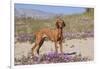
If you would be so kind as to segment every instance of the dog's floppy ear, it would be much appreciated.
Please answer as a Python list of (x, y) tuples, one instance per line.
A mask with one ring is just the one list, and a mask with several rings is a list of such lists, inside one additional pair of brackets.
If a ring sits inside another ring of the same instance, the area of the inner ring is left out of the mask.
[(67, 26), (66, 25), (64, 21), (63, 22), (63, 27)]
[(57, 19), (56, 23), (56, 27), (59, 28), (58, 22), (59, 23)]

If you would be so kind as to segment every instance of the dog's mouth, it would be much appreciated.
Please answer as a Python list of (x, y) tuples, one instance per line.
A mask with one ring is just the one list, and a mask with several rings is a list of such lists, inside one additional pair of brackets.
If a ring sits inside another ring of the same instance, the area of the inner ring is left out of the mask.
[(62, 29), (64, 27), (58, 27)]
[(59, 28), (63, 28), (62, 24), (61, 26), (60, 24)]
[(45, 34), (44, 33), (43, 38), (49, 37)]
[(64, 23), (60, 23), (59, 26), (59, 28), (61, 28), (65, 27), (65, 24)]

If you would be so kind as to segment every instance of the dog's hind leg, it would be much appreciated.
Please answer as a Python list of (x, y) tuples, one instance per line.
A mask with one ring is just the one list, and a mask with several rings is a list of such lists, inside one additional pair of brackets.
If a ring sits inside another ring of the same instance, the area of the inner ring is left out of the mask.
[(34, 57), (34, 49), (36, 48), (37, 44), (35, 42), (35, 44), (32, 48), (32, 54)]
[(33, 51), (36, 49), (37, 52), (37, 48), (38, 48), (42, 38), (40, 37), (42, 36), (37, 36), (35, 42), (35, 44), (32, 49), (32, 53), (33, 57), (35, 52)]
[(42, 38), (39, 44), (39, 48), (38, 46), (37, 51), (37, 52), (39, 56), (39, 51), (43, 43), (44, 43), (45, 38), (46, 37)]

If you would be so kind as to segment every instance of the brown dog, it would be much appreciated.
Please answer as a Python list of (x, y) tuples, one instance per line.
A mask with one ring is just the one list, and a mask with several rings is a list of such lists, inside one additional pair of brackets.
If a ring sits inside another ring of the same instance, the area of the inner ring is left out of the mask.
[(50, 39), (51, 41), (55, 42), (55, 49), (57, 54), (58, 52), (58, 48), (57, 50), (58, 46), (57, 48), (57, 41), (59, 43), (60, 47), (61, 54), (63, 52), (62, 47), (63, 33), (63, 28), (65, 27), (65, 23), (64, 22), (61, 18), (57, 18), (56, 25), (56, 29), (52, 30), (53, 29), (46, 28), (42, 29), (35, 33), (35, 38), (36, 36), (35, 42), (35, 44), (32, 49), (33, 56), (34, 54), (34, 50), (37, 46), (36, 52), (37, 50), (38, 55), (39, 54), (39, 50), (43, 43), (46, 37)]

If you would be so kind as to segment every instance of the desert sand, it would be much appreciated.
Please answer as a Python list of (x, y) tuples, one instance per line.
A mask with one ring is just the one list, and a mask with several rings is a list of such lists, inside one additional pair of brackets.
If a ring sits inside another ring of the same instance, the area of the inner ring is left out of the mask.
[[(63, 52), (67, 53), (76, 52), (77, 54), (81, 54), (83, 58), (84, 57), (87, 57), (92, 60), (93, 60), (94, 54), (94, 38), (92, 37), (88, 38), (78, 39), (69, 39), (71, 40), (66, 39), (64, 40), (63, 45)], [(20, 59), (22, 56), (26, 56), (27, 58), (29, 51), (30, 53), (31, 49), (34, 45), (34, 43), (32, 44), (28, 43), (30, 42), (25, 42), (21, 43), (17, 42), (18, 43), (15, 43), (14, 57)], [(50, 52), (55, 52), (55, 49), (54, 42), (49, 41), (45, 41), (40, 49), (40, 54), (46, 54)], [(59, 45), (58, 46), (59, 48)]]

